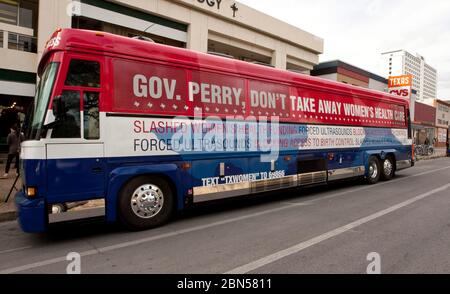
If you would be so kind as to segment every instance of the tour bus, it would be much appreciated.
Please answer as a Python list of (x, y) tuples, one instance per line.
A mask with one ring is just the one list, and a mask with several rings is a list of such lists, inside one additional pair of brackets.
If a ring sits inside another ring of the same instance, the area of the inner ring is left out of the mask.
[(22, 144), (21, 163), (22, 190), (15, 197), (20, 225), (25, 232), (42, 232), (47, 230), (55, 215), (57, 205), (95, 200), (104, 202), (104, 218), (109, 222), (120, 222), (133, 230), (149, 229), (167, 223), (174, 213), (198, 203), (291, 188), (300, 188), (353, 178), (365, 178), (369, 185), (392, 179), (396, 172), (414, 166), (408, 101), (385, 93), (325, 80), (265, 66), (158, 44), (145, 40), (124, 37), (101, 32), (71, 29), (58, 29), (47, 43), (38, 69), (39, 83), (33, 109), (27, 124), (27, 140)]

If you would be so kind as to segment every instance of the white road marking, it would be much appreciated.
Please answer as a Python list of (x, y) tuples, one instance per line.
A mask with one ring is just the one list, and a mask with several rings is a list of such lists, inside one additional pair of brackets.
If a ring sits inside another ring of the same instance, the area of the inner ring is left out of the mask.
[(225, 274), (245, 274), (267, 265), (284, 258), (297, 253), (305, 249), (342, 234), (348, 231), (389, 214), (426, 198), (450, 188), (450, 184), (447, 184), (431, 191), (422, 194), (403, 202), (385, 209), (366, 217), (360, 219), (348, 224), (335, 229), (311, 239), (300, 243), (286, 249), (274, 253), (226, 272)]
[(21, 247), (17, 248), (4, 250), (0, 251), (0, 254), (10, 253), (12, 252), (21, 251), (23, 250), (32, 248), (32, 246), (24, 246), (26, 247)]
[[(231, 223), (281, 211), (295, 207), (306, 205), (315, 200), (306, 201), (297, 203), (293, 203), (280, 207), (238, 217), (212, 223), (205, 225), (197, 226), (190, 228), (154, 236), (121, 243), (92, 250), (86, 251), (80, 253), (81, 257), (94, 255), (110, 251), (134, 246), (153, 241), (176, 236), (197, 231)], [(0, 270), (0, 274), (8, 274), (20, 272), (66, 261), (66, 256), (63, 256), (38, 262), (27, 264), (21, 266)], [(369, 186), (332, 194), (324, 197), (332, 198), (362, 190), (374, 188), (376, 185), (372, 186)], [(428, 171), (420, 174), (404, 177), (395, 181), (404, 180), (413, 177), (432, 173), (448, 169), (450, 169), (450, 165), (446, 167)], [(385, 184), (393, 183), (394, 181), (386, 182)]]
[[(103, 253), (132, 246), (140, 245), (141, 244), (166, 238), (172, 237), (197, 231), (243, 220), (251, 218), (284, 210), (286, 209), (304, 205), (302, 202), (285, 206), (259, 212), (243, 216), (225, 220), (181, 230), (174, 231), (172, 232), (154, 236), (121, 243), (92, 250), (84, 251), (79, 254), (83, 257)], [(44, 266), (66, 261), (66, 257), (64, 256), (24, 265), (7, 269), (0, 270), (0, 274), (8, 274), (25, 271)]]
[[(344, 192), (331, 195), (322, 197), (312, 200), (310, 201), (314, 203), (319, 201), (333, 198), (345, 195), (352, 193), (370, 189), (375, 186), (366, 186), (354, 189), (345, 191)], [(450, 169), (450, 166), (442, 168), (441, 168), (434, 170), (424, 172), (417, 174), (412, 175), (401, 178), (396, 179), (386, 182), (382, 183), (385, 184), (390, 184), (405, 180), (406, 179), (423, 176), (432, 173), (445, 170)]]

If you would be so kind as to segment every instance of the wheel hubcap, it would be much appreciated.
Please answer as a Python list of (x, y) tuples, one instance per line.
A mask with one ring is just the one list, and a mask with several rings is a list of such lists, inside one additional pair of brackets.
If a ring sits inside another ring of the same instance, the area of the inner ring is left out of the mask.
[(390, 160), (388, 160), (388, 159), (384, 161), (384, 174), (387, 175), (391, 175), (393, 168), (393, 166)]
[(131, 199), (131, 206), (133, 211), (138, 217), (147, 219), (152, 218), (158, 214), (161, 210), (163, 206), (164, 202), (164, 196), (162, 190), (158, 187), (154, 185), (150, 184), (146, 184), (141, 186), (135, 190)]
[(378, 175), (378, 168), (376, 163), (371, 163), (369, 167), (369, 174), (372, 179), (375, 179)]

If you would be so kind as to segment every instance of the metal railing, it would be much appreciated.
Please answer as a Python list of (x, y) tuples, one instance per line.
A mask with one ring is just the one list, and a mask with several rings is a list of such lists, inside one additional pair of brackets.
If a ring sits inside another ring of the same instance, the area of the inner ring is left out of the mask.
[(434, 154), (434, 147), (430, 145), (416, 145), (415, 148), (415, 154), (419, 156), (430, 156)]

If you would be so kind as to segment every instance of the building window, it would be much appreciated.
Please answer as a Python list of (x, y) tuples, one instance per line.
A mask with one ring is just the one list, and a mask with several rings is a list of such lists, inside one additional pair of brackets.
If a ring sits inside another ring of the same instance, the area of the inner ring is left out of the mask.
[(6, 23), (12, 25), (18, 25), (18, 14), (19, 6), (18, 1), (17, 1), (0, 0), (0, 22)]
[(164, 37), (152, 34), (148, 32), (139, 31), (134, 29), (110, 23), (100, 21), (100, 20), (93, 19), (81, 16), (77, 16), (72, 18), (72, 28), (92, 30), (102, 31), (118, 35), (129, 37), (141, 36), (145, 37), (150, 38), (156, 43), (163, 44), (176, 47), (186, 48), (186, 43)]
[(23, 27), (32, 29), (34, 34), (35, 35), (22, 35), (15, 32), (7, 32), (7, 41), (3, 36), (3, 32), (0, 33), (0, 47), (4, 46), (4, 42), (8, 42), (7, 48), (14, 50), (36, 53), (37, 51), (37, 41), (36, 37), (37, 35), (38, 13), (38, 0), (0, 0), (0, 23), (5, 23), (10, 25)]
[(15, 25), (23, 27), (30, 28), (35, 30), (37, 29), (38, 15), (38, 0), (0, 0), (0, 22), (6, 23), (11, 25)]
[(37, 27), (38, 3), (36, 0), (35, 0), (21, 0), (19, 6), (19, 17), (18, 21), (20, 26), (29, 28), (34, 29)]
[(8, 48), (14, 50), (24, 51), (26, 52), (37, 53), (37, 39), (33, 37), (17, 34), (9, 32), (8, 35)]

